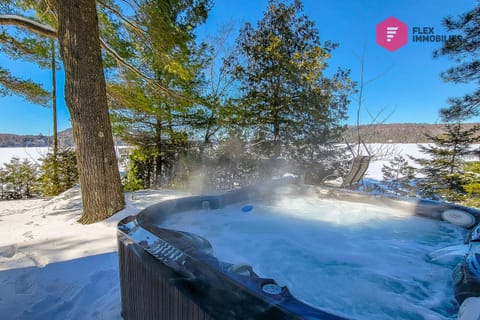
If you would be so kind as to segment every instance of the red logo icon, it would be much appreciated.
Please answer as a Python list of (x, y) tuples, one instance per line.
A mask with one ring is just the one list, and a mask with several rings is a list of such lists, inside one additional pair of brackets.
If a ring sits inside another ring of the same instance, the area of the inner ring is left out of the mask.
[(376, 41), (379, 45), (388, 50), (392, 52), (400, 48), (405, 45), (408, 41), (408, 26), (404, 23), (394, 17), (390, 17), (376, 25)]

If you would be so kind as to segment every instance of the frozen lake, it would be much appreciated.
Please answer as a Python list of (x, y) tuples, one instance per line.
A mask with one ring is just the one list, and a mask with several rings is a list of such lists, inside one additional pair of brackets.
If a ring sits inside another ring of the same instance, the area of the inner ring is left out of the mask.
[(13, 157), (17, 157), (21, 159), (27, 159), (34, 163), (38, 163), (39, 159), (43, 157), (52, 149), (48, 147), (8, 147), (6, 148), (0, 148), (0, 168), (4, 163), (8, 163)]
[[(388, 159), (393, 158), (394, 155), (403, 155), (406, 159), (408, 155), (419, 158), (426, 156), (420, 151), (418, 144), (412, 143), (410, 144), (368, 144), (369, 148), (376, 154), (387, 154)], [(4, 163), (9, 162), (11, 158), (15, 156), (23, 159), (27, 159), (35, 163), (42, 157), (46, 155), (50, 148), (46, 147), (16, 147), (14, 148), (0, 148), (0, 166), (3, 166)], [(377, 180), (382, 180), (382, 174), (381, 169), (384, 164), (388, 164), (389, 161), (382, 156), (378, 159), (371, 162), (365, 177)], [(412, 160), (408, 159), (410, 165), (415, 165)], [(474, 145), (477, 149), (480, 145)], [(129, 147), (117, 147), (120, 149)]]
[[(39, 160), (45, 156), (48, 152), (53, 149), (49, 147), (8, 147), (6, 148), (0, 148), (0, 167), (2, 167), (4, 163), (8, 163), (13, 157), (17, 157), (21, 159), (27, 159), (32, 162), (39, 164)], [(117, 154), (120, 149), (125, 149), (129, 147), (117, 147)]]

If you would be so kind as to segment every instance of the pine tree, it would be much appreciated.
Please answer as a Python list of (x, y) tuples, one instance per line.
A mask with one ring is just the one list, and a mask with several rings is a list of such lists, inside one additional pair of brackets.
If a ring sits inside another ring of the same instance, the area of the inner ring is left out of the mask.
[(7, 182), (7, 173), (5, 169), (1, 167), (0, 168), (0, 199), (2, 199), (6, 198), (5, 190), (5, 186)]
[(461, 15), (456, 19), (452, 17), (448, 17), (442, 22), (448, 31), (460, 32), (460, 37), (452, 37), (444, 43), (442, 48), (434, 53), (434, 57), (447, 56), (455, 60), (459, 64), (442, 73), (442, 77), (446, 82), (461, 83), (474, 83), (477, 87), (474, 91), (460, 98), (449, 98), (449, 108), (441, 109), (440, 113), (443, 121), (447, 122), (446, 128), (447, 132), (445, 136), (431, 137), (436, 146), (425, 149), (426, 153), (432, 155), (432, 160), (423, 160), (424, 170), (427, 173), (423, 188), (428, 194), (438, 193), (448, 200), (457, 201), (467, 198), (469, 193), (475, 189), (475, 181), (472, 186), (471, 176), (464, 174), (465, 164), (462, 158), (468, 151), (469, 144), (479, 142), (479, 137), (474, 135), (480, 129), (478, 125), (468, 130), (461, 128), (461, 123), (470, 118), (480, 113), (480, 71), (480, 1), (473, 9)]
[(465, 205), (472, 206), (480, 208), (480, 162), (472, 162), (470, 163), (466, 163), (464, 168), (466, 179), (466, 183), (464, 187), (467, 194), (467, 196), (464, 202)]
[(409, 165), (407, 160), (401, 155), (397, 155), (391, 160), (390, 160), (388, 165), (383, 165), (382, 169), (383, 179), (387, 182), (389, 187), (394, 193), (403, 195), (407, 194), (411, 195), (413, 191), (413, 187), (409, 184), (413, 181), (416, 169)]
[(41, 159), (39, 183), (39, 190), (43, 196), (55, 196), (73, 187), (78, 181), (78, 173), (75, 152), (69, 149), (61, 149), (56, 152), (56, 154), (50, 153)]
[(252, 133), (251, 139), (258, 141), (259, 151), (267, 157), (281, 157), (312, 163), (322, 156), (322, 147), (337, 140), (345, 128), (341, 124), (346, 117), (346, 108), (349, 102), (347, 97), (353, 86), (346, 71), (339, 69), (331, 78), (324, 75), (327, 63), (336, 44), (329, 42), (321, 43), (318, 31), (311, 20), (304, 14), (302, 5), (299, 0), (289, 3), (273, 0), (268, 2), (268, 7), (263, 17), (254, 28), (249, 22), (243, 28), (237, 41), (238, 55), (229, 60), (231, 70), (240, 83), (242, 98), (238, 110), (237, 121)]
[(37, 179), (38, 173), (37, 166), (32, 163), (25, 158), (21, 164), (20, 169), (20, 180), (23, 186), (22, 191), (22, 195), (30, 199), (37, 191)]
[[(13, 36), (4, 31), (0, 30), (0, 51), (13, 59), (31, 62), (42, 68), (49, 68), (49, 57), (48, 42), (40, 37), (29, 37), (22, 33), (18, 33)], [(21, 79), (15, 76), (8, 70), (0, 67), (0, 95), (15, 95), (20, 96), (32, 103), (44, 106), (48, 106), (50, 96), (48, 92), (39, 84), (30, 79)]]
[(9, 71), (5, 69), (0, 67), (0, 96), (15, 95), (22, 96), (27, 100), (33, 103), (43, 105), (47, 105), (48, 101), (49, 93), (40, 85), (36, 83), (31, 80), (24, 80), (14, 76)]
[(9, 197), (15, 199), (20, 199), (25, 196), (25, 197), (29, 198), (33, 196), (35, 191), (35, 187), (37, 179), (37, 170), (36, 166), (26, 159), (22, 160), (14, 156), (9, 162), (4, 164), (5, 180), (6, 184), (10, 184), (11, 188), (9, 191)]
[[(76, 145), (79, 173), (81, 184), (83, 211), (80, 221), (84, 223), (92, 223), (107, 218), (124, 207), (124, 201), (111, 130), (111, 126), (108, 112), (104, 73), (101, 52), (101, 46), (119, 61), (126, 65), (125, 61), (100, 38), (96, 2), (92, 0), (57, 1), (53, 4), (49, 1), (26, 1), (5, 1), (5, 4), (12, 4), (16, 15), (0, 16), (0, 24), (18, 26), (30, 32), (49, 38), (56, 38), (59, 42), (60, 52), (66, 76), (65, 87), (65, 95), (67, 106), (70, 112), (74, 138)], [(44, 17), (40, 13), (47, 13)], [(29, 16), (33, 13), (38, 16)]]
[(133, 192), (138, 190), (143, 189), (143, 181), (139, 176), (140, 174), (138, 165), (133, 161), (131, 159), (128, 167), (126, 175), (123, 182), (124, 190), (128, 192), (132, 192), (132, 199), (133, 197)]
[(461, 201), (465, 194), (465, 187), (466, 181), (464, 171), (464, 157), (470, 152), (469, 145), (479, 141), (479, 137), (474, 134), (480, 129), (477, 125), (469, 129), (463, 129), (460, 122), (445, 124), (446, 133), (436, 136), (426, 135), (434, 143), (428, 146), (418, 145), (422, 152), (429, 156), (429, 158), (419, 159), (414, 159), (421, 167), (420, 171), (424, 176), (419, 185), (420, 193), (427, 197), (433, 198), (440, 196), (449, 201)]
[[(118, 78), (116, 82), (109, 85), (110, 106), (113, 114), (114, 130), (125, 141), (140, 148), (135, 152), (145, 152), (144, 157), (147, 164), (154, 164), (153, 171), (141, 173), (137, 167), (138, 174), (146, 176), (142, 181), (145, 187), (152, 185), (158, 187), (165, 181), (171, 180), (174, 165), (180, 153), (186, 148), (188, 137), (186, 130), (188, 123), (186, 115), (197, 106), (198, 98), (197, 87), (200, 82), (200, 71), (203, 66), (203, 46), (196, 46), (194, 31), (197, 25), (205, 21), (210, 2), (205, 0), (191, 1), (176, 0), (168, 2), (160, 1), (141, 1), (135, 22), (147, 31), (143, 38), (147, 44), (138, 43), (137, 53), (144, 63), (143, 69), (154, 76), (147, 82), (131, 72), (123, 72)], [(168, 88), (172, 92), (166, 93), (151, 84)], [(153, 168), (149, 165), (141, 167), (147, 170)]]
[(453, 59), (459, 64), (442, 73), (442, 78), (446, 81), (456, 83), (473, 83), (475, 87), (474, 91), (460, 98), (449, 98), (449, 107), (441, 110), (444, 118), (452, 120), (457, 119), (462, 121), (476, 115), (480, 115), (480, 1), (477, 5), (471, 10), (459, 16), (458, 18), (448, 17), (442, 22), (449, 32), (459, 32), (460, 37), (452, 37), (444, 43), (442, 48), (434, 53), (435, 57), (442, 56), (447, 56)]

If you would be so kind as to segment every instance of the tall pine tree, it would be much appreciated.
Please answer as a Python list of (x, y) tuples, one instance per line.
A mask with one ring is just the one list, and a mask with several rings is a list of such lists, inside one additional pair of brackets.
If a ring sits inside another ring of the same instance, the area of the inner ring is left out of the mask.
[[(210, 4), (209, 0), (178, 0), (169, 2), (148, 0), (138, 2), (139, 6), (135, 19), (137, 25), (146, 31), (141, 42), (132, 41), (140, 60), (144, 62), (143, 70), (152, 75), (149, 82), (130, 72), (124, 72), (108, 88), (115, 129), (124, 140), (138, 147), (137, 152), (142, 152), (145, 163), (142, 167), (152, 172), (138, 172), (143, 178), (145, 187), (161, 185), (164, 177), (171, 177), (175, 158), (187, 144), (186, 121), (186, 115), (190, 109), (196, 105), (198, 96), (196, 89), (200, 81), (198, 77), (202, 67), (201, 48), (196, 46), (194, 31), (197, 26), (205, 21)], [(158, 85), (167, 88), (169, 92), (158, 90)]]
[[(75, 142), (82, 196), (83, 212), (80, 221), (84, 223), (92, 223), (107, 218), (124, 207), (124, 201), (109, 119), (101, 50), (102, 45), (112, 56), (119, 57), (100, 38), (96, 2), (92, 0), (33, 1), (26, 0), (22, 1), (5, 1), (5, 3), (12, 3), (20, 15), (6, 15), (0, 16), (0, 24), (20, 27), (30, 32), (50, 38), (57, 38), (59, 42), (60, 52), (66, 76), (65, 87), (65, 93), (66, 103), (71, 115), (73, 132)], [(53, 18), (44, 19), (40, 12), (49, 12), (48, 16)]]
[(463, 201), (468, 190), (469, 179), (465, 174), (465, 165), (464, 158), (470, 151), (470, 144), (480, 141), (477, 133), (480, 127), (476, 126), (469, 129), (462, 128), (462, 122), (474, 116), (479, 114), (480, 108), (480, 55), (480, 2), (475, 8), (461, 15), (456, 19), (448, 16), (443, 22), (447, 31), (460, 32), (460, 37), (452, 37), (443, 44), (442, 48), (434, 52), (434, 56), (448, 56), (460, 64), (449, 69), (441, 75), (445, 81), (456, 83), (473, 83), (478, 86), (473, 92), (459, 98), (452, 98), (448, 99), (449, 107), (441, 109), (440, 114), (445, 124), (445, 134), (436, 136), (428, 136), (435, 145), (421, 146), (422, 151), (431, 157), (427, 159), (415, 159), (422, 166), (421, 170), (425, 176), (424, 180), (419, 184), (421, 191), (427, 196), (434, 197), (438, 195), (449, 201)]
[(239, 123), (247, 127), (253, 139), (257, 140), (260, 152), (267, 157), (280, 157), (313, 163), (321, 156), (324, 146), (337, 140), (344, 128), (341, 123), (346, 117), (346, 110), (348, 102), (348, 94), (353, 90), (353, 85), (348, 76), (348, 72), (340, 69), (330, 77), (325, 76), (328, 61), (336, 44), (329, 42), (321, 43), (319, 33), (314, 24), (303, 12), (303, 6), (299, 0), (288, 3), (275, 0), (270, 0), (263, 17), (255, 27), (248, 22), (241, 31), (237, 43), (239, 55), (230, 60), (232, 73), (239, 80), (242, 97), (239, 109)]
[(480, 114), (480, 1), (474, 8), (456, 18), (450, 17), (445, 18), (443, 23), (447, 30), (457, 33), (461, 37), (452, 37), (444, 43), (442, 48), (434, 53), (434, 56), (447, 56), (455, 60), (458, 64), (442, 73), (442, 77), (446, 82), (461, 83), (473, 83), (475, 87), (474, 91), (461, 97), (449, 98), (449, 107), (441, 110), (443, 117), (455, 121), (455, 119), (463, 121), (467, 119)]
[(479, 137), (475, 134), (479, 129), (478, 125), (468, 129), (464, 129), (459, 121), (445, 124), (445, 133), (437, 136), (427, 135), (433, 143), (426, 146), (419, 145), (421, 151), (427, 155), (427, 158), (414, 159), (421, 167), (420, 172), (425, 176), (418, 185), (420, 193), (425, 196), (431, 198), (435, 198), (439, 196), (449, 201), (461, 201), (466, 193), (464, 187), (467, 182), (464, 172), (464, 158), (470, 151), (470, 145), (479, 141)]

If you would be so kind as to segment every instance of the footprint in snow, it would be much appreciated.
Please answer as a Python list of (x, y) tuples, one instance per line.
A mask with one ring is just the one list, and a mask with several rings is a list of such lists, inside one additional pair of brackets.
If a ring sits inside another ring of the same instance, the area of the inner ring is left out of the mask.
[(21, 235), (25, 238), (31, 240), (34, 238), (33, 233), (32, 231), (27, 231), (29, 232), (25, 232), (25, 233)]
[(10, 245), (8, 246), (0, 247), (0, 257), (7, 258), (11, 258), (17, 253), (17, 249), (16, 246), (12, 245)]

